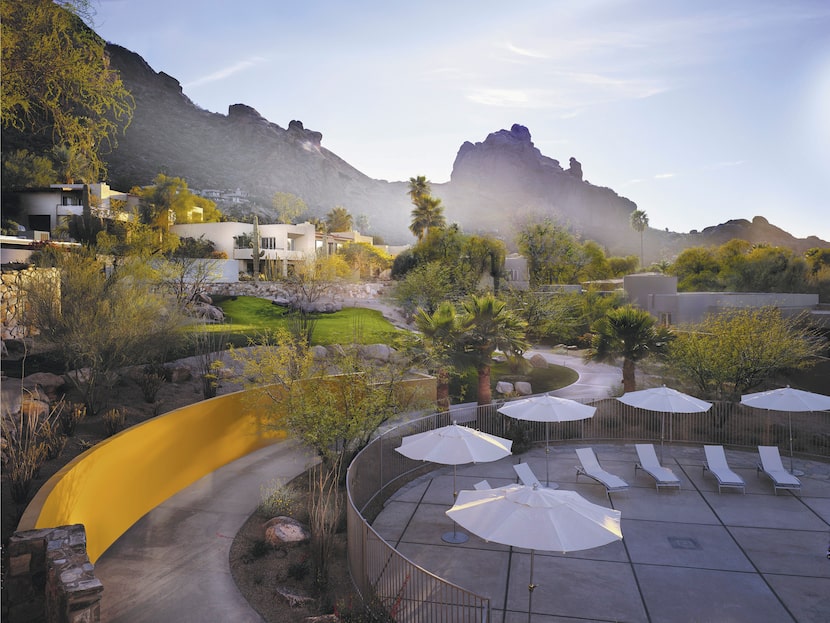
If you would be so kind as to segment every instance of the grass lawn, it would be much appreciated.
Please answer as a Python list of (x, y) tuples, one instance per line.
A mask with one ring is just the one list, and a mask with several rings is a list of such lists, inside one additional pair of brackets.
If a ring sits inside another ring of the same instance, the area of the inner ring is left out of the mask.
[[(288, 329), (290, 320), (285, 307), (272, 304), (269, 300), (248, 296), (216, 298), (213, 303), (225, 312), (226, 324), (210, 325), (213, 331), (227, 332), (229, 341), (237, 346), (245, 346), (252, 340), (256, 341), (263, 333), (281, 328)], [(400, 331), (386, 320), (379, 311), (363, 308), (345, 308), (339, 312), (316, 315), (317, 323), (314, 330), (312, 343), (321, 345), (353, 343), (369, 344), (376, 343), (389, 343)]]

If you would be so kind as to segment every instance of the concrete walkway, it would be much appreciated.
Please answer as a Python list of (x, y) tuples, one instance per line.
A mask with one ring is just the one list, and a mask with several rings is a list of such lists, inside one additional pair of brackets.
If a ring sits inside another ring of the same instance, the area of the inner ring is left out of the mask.
[(260, 502), (260, 487), (274, 479), (289, 480), (305, 471), (314, 458), (294, 441), (283, 441), (262, 449), (213, 472), (161, 504), (136, 523), (101, 556), (95, 566), (96, 576), (103, 582), (102, 621), (128, 623), (225, 623), (258, 623), (263, 620), (238, 591), (229, 570), (229, 554), (233, 538)]

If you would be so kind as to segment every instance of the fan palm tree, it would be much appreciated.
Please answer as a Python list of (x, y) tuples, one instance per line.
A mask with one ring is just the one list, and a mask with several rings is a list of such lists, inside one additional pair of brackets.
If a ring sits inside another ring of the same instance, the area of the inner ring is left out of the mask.
[(525, 337), (526, 323), (517, 317), (507, 308), (506, 303), (495, 298), (492, 293), (479, 296), (473, 295), (463, 303), (464, 315), (460, 322), (461, 334), (460, 338), (465, 354), (469, 356), (476, 368), (478, 379), (478, 405), (490, 404), (492, 398), (490, 383), (492, 356), (497, 349), (509, 354), (520, 354), (529, 347)]
[(644, 265), (644, 258), (643, 235), (644, 231), (648, 226), (649, 222), (648, 215), (643, 210), (634, 210), (630, 216), (630, 223), (632, 228), (636, 231), (640, 233), (641, 243), (641, 252), (640, 256), (641, 264), (641, 269)]
[(341, 206), (337, 206), (329, 211), (325, 217), (325, 221), (330, 232), (344, 232), (351, 231), (353, 227), (353, 218), (347, 209)]
[(412, 221), (410, 228), (413, 234), (417, 237), (419, 242), (428, 234), (430, 228), (442, 228), (446, 226), (446, 222), (443, 212), (443, 207), (440, 199), (429, 195), (424, 195), (419, 198), (415, 208), (411, 211)]
[(420, 197), (430, 194), (431, 190), (429, 182), (424, 175), (415, 177), (411, 177), (409, 181), (409, 188), (408, 193), (411, 199), (412, 203), (417, 205)]
[(460, 331), (459, 318), (454, 305), (448, 301), (443, 301), (432, 314), (419, 307), (414, 318), (416, 328), (421, 334), (418, 341), (427, 367), (434, 370), (437, 380), (437, 405), (439, 410), (443, 411), (448, 409), (450, 404), (449, 395), (449, 380), (453, 362), (453, 358)]
[(635, 369), (637, 362), (652, 354), (663, 351), (673, 335), (667, 327), (655, 327), (656, 320), (647, 312), (629, 305), (610, 311), (596, 323), (591, 347), (586, 358), (597, 361), (613, 361), (622, 356), (623, 360), (622, 378), (625, 392), (634, 391), (636, 387)]

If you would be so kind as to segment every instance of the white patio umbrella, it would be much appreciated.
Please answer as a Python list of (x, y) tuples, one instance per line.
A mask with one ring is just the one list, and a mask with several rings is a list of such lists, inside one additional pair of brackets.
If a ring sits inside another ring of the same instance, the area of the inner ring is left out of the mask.
[[(453, 423), (447, 426), (408, 436), (402, 438), (402, 445), (394, 450), (409, 458), (453, 466), (453, 501), (458, 494), (456, 486), (456, 466), (461, 464), (496, 461), (511, 454), (512, 441)], [(450, 543), (462, 543), (468, 540), (467, 534), (457, 533), (455, 523), (452, 531), (441, 536), (444, 541)]]
[(830, 410), (830, 396), (787, 387), (778, 389), (743, 395), (740, 403), (752, 407), (775, 411), (787, 412), (788, 416), (790, 460), (790, 472), (793, 467), (793, 445), (791, 416), (792, 412), (813, 412)]
[(455, 505), (445, 513), (461, 526), (485, 540), (531, 550), (528, 621), (531, 619), (533, 590), (537, 587), (533, 582), (535, 550), (568, 552), (589, 549), (622, 539), (620, 512), (590, 502), (574, 491), (529, 487), (522, 485), (510, 485), (490, 490), (467, 490), (460, 492)]
[(661, 438), (660, 457), (662, 462), (663, 454), (663, 446), (665, 434), (665, 413), (694, 413), (707, 412), (713, 404), (664, 386), (626, 393), (616, 399), (628, 405), (651, 411), (661, 412)]
[(550, 423), (582, 420), (590, 418), (595, 414), (597, 408), (571, 400), (544, 394), (506, 403), (497, 411), (515, 419), (546, 423), (546, 444), (545, 448), (546, 460), (546, 485), (550, 488), (549, 473), (549, 453)]

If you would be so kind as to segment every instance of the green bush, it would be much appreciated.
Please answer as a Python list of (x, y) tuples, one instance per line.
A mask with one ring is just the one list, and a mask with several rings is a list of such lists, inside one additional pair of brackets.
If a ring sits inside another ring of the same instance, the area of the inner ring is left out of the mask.
[(258, 508), (261, 513), (269, 517), (273, 517), (282, 515), (289, 516), (296, 510), (297, 501), (297, 497), (294, 491), (283, 482), (275, 479), (260, 487), (260, 494), (261, 500)]

